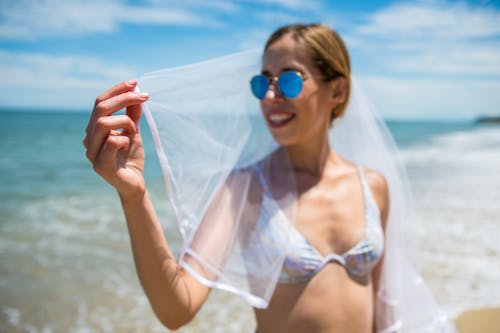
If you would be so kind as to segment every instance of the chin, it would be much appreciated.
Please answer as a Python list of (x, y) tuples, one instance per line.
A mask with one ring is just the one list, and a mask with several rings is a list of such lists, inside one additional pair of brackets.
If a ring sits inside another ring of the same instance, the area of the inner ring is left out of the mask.
[(284, 135), (276, 133), (272, 133), (274, 132), (272, 130), (271, 133), (275, 142), (279, 145), (283, 147), (288, 147), (296, 145), (298, 142), (297, 138), (293, 136), (288, 135)]

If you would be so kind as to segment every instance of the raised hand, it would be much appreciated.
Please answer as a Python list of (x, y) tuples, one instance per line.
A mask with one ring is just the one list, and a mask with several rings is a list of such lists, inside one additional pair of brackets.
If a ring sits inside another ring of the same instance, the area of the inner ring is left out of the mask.
[[(139, 128), (139, 124), (142, 112), (140, 104), (148, 99), (148, 95), (134, 91), (138, 81), (132, 80), (117, 84), (96, 98), (95, 105), (88, 124), (83, 144), (87, 150), (86, 155), (96, 172), (109, 183), (123, 196), (142, 195), (145, 190), (145, 185), (143, 173), (145, 155)], [(126, 115), (113, 115), (118, 111), (126, 107)]]

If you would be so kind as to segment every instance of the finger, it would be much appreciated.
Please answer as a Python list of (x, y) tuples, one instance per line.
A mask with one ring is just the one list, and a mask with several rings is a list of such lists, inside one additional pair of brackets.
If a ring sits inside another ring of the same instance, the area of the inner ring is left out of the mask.
[(97, 104), (94, 111), (96, 118), (103, 116), (107, 116), (118, 111), (122, 109), (133, 105), (142, 103), (148, 99), (148, 94), (135, 92), (130, 91), (114, 96), (102, 101)]
[(109, 172), (116, 170), (117, 166), (117, 154), (119, 150), (129, 150), (130, 140), (127, 136), (109, 136), (103, 146), (101, 150), (95, 160), (94, 165), (94, 170), (99, 174), (103, 176), (109, 175)]
[[(133, 79), (127, 81), (118, 83), (97, 97), (94, 104), (94, 111), (96, 107), (99, 103), (112, 97), (126, 92), (134, 90), (137, 85), (137, 80)], [(92, 112), (88, 125), (86, 129), (87, 134), (89, 130), (89, 126), (95, 121), (95, 112)]]
[(93, 132), (87, 136), (87, 158), (92, 162), (108, 136), (121, 134), (122, 133), (116, 129), (123, 129), (124, 132), (131, 133), (135, 133), (136, 131), (135, 125), (129, 117), (125, 115), (119, 115), (115, 116), (103, 117), (99, 118)]
[(85, 135), (85, 136), (82, 142), (83, 146), (87, 149), (88, 149), (88, 135)]
[(147, 100), (148, 96), (147, 94), (141, 94), (134, 92), (126, 92), (101, 102), (94, 108), (94, 111), (86, 130), (87, 136), (94, 131), (93, 128), (99, 120), (99, 118), (104, 116), (108, 116), (124, 108), (135, 104), (139, 104)]
[(136, 127), (131, 118), (125, 115), (115, 115), (117, 116), (100, 117), (97, 121), (94, 131), (87, 136), (87, 157), (92, 163), (94, 160), (96, 155), (97, 155), (103, 144), (110, 135), (114, 135), (119, 133), (117, 129), (122, 129), (128, 133), (136, 133)]
[(95, 101), (95, 105), (99, 104), (101, 102), (110, 98), (126, 92), (134, 90), (137, 84), (137, 80), (133, 79), (125, 82), (121, 82), (115, 85), (97, 97)]
[(142, 105), (140, 104), (135, 104), (137, 105), (132, 105), (127, 107), (126, 110), (126, 114), (134, 123), (137, 130), (138, 132), (140, 129), (140, 121), (142, 114)]
[[(86, 135), (83, 140), (82, 142), (84, 147), (87, 149), (88, 149), (89, 145), (89, 137), (90, 136)], [(115, 130), (111, 130), (110, 133), (110, 135), (120, 135), (120, 131)]]
[[(94, 109), (92, 113), (90, 118), (89, 123), (86, 129), (86, 133), (88, 134), (89, 128), (98, 116), (103, 115), (103, 113), (99, 111), (99, 104), (113, 97), (118, 96), (125, 93), (133, 91), (137, 85), (137, 80), (133, 79), (128, 81), (117, 84), (102, 94), (97, 97), (94, 104)], [(122, 108), (115, 110), (111, 110), (110, 113), (117, 111)], [(97, 112), (97, 117), (96, 115)]]

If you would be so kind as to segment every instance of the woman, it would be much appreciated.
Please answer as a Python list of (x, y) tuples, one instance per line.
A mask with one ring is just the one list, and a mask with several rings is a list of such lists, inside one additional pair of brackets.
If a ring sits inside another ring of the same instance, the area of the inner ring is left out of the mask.
[[(236, 191), (230, 185), (233, 179), (244, 179), (249, 173), (248, 194), (244, 199), (243, 220), (252, 222), (265, 237), (274, 232), (261, 226), (270, 217), (263, 217), (265, 197), (281, 197), (280, 189), (291, 182), (275, 180), (282, 176), (274, 170), (263, 172), (269, 161), (288, 161), (296, 198), (294, 202), (293, 227), (288, 231), (290, 242), (280, 263), (281, 271), (270, 300), (263, 308), (255, 307), (258, 332), (368, 332), (381, 331), (394, 332), (399, 329), (395, 318), (376, 320), (377, 312), (388, 311), (374, 305), (381, 270), (384, 244), (384, 230), (389, 213), (389, 193), (387, 179), (377, 171), (359, 166), (339, 155), (329, 144), (329, 128), (345, 111), (351, 88), (349, 56), (343, 42), (333, 30), (322, 24), (286, 26), (276, 31), (267, 42), (262, 60), (262, 74), (252, 78), (252, 91), (259, 100), (262, 114), (273, 137), (281, 147), (269, 157), (242, 172), (233, 172), (225, 181), (232, 201)], [(175, 330), (190, 321), (206, 300), (212, 285), (217, 283), (211, 273), (210, 265), (204, 266), (195, 260), (198, 255), (192, 251), (179, 259), (185, 264), (181, 266), (168, 247), (147, 192), (143, 176), (144, 151), (138, 130), (142, 103), (148, 100), (148, 95), (136, 92), (136, 80), (118, 84), (97, 98), (84, 141), (88, 157), (97, 173), (117, 189), (127, 221), (137, 270), (144, 289), (157, 316), (165, 326)], [(203, 219), (220, 222), (209, 227), (221, 228), (220, 234), (226, 234), (232, 227), (225, 228), (217, 209), (225, 192), (221, 189), (210, 204)], [(230, 261), (225, 250), (223, 254), (210, 253), (209, 260), (218, 255), (217, 263)], [(208, 247), (201, 241), (198, 254), (208, 253)], [(125, 106), (127, 115), (112, 115)], [(256, 243), (254, 239), (241, 241), (249, 247)], [(247, 263), (246, 268), (254, 273), (259, 270)], [(203, 225), (193, 233), (195, 241)], [(251, 263), (250, 255), (242, 254)]]
[[(373, 223), (376, 229), (381, 228), (387, 217), (389, 205), (387, 184), (383, 176), (372, 170), (366, 169), (359, 172), (357, 166), (338, 155), (329, 147), (328, 134), (330, 122), (343, 113), (348, 99), (350, 72), (348, 55), (340, 38), (331, 30), (323, 26), (306, 27), (292, 26), (277, 31), (269, 40), (265, 48), (262, 67), (262, 74), (272, 77), (291, 71), (300, 73), (304, 81), (301, 93), (296, 98), (286, 98), (273, 83), (263, 97), (261, 103), (262, 112), (276, 141), (287, 150), (295, 172), (299, 199), (295, 226), (311, 245), (303, 246), (292, 244), (291, 249), (300, 252), (299, 259), (303, 261), (300, 275), (281, 278), (268, 308), (256, 311), (259, 332), (371, 332), (374, 321), (373, 292), (378, 270), (373, 269), (378, 265), (380, 254), (374, 249), (363, 251), (364, 255), (375, 259), (367, 263), (370, 268), (355, 276), (352, 270), (359, 267), (333, 259), (315, 274), (311, 275), (322, 263), (322, 259), (332, 254), (345, 254), (366, 238), (368, 247), (373, 247), (373, 243), (383, 244), (376, 234), (369, 233), (366, 224)], [(374, 221), (365, 221), (364, 198), (374, 198), (379, 213), (373, 215)], [(307, 270), (304, 266), (311, 255), (315, 265)], [(366, 180), (369, 187), (360, 186)], [(314, 39), (318, 40), (318, 46), (314, 45)], [(367, 278), (360, 282), (358, 277)]]

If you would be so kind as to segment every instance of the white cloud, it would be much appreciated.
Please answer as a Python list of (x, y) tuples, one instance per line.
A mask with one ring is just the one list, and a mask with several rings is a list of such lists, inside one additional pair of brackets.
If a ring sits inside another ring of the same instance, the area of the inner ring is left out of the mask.
[(463, 3), (454, 3), (439, 1), (421, 1), (414, 3), (396, 4), (375, 13), (368, 18), (366, 23), (359, 26), (346, 39), (351, 47), (361, 50), (371, 57), (375, 65), (379, 66), (389, 74), (436, 75), (454, 76), (473, 75), (500, 76), (500, 12), (496, 8), (476, 7), (471, 7)]
[(41, 2), (27, 1), (12, 1), (2, 4), (0, 15), (2, 22), (0, 26), (0, 39), (34, 39), (44, 36), (55, 36), (94, 33), (109, 33), (118, 30), (120, 24), (125, 23), (167, 25), (210, 26), (217, 25), (217, 22), (205, 16), (200, 15), (193, 11), (180, 9), (176, 7), (171, 8), (152, 6), (143, 7), (126, 5), (116, 0), (103, 2), (95, 0), (61, 1), (52, 0), (46, 0)]
[[(385, 116), (396, 118), (429, 118), (472, 117), (478, 114), (491, 114), (500, 112), (494, 108), (500, 104), (500, 34), (499, 11), (446, 2), (427, 1), (393, 5), (367, 16), (360, 14), (352, 22), (365, 22), (356, 27), (350, 26), (351, 33), (344, 35), (353, 56), (355, 71), (361, 66), (363, 70), (358, 72), (373, 100)], [(0, 39), (11, 38), (23, 39), (49, 36), (115, 32), (122, 23), (168, 25), (218, 24), (228, 15), (247, 17), (256, 23), (244, 29), (231, 31), (223, 38), (233, 38), (243, 49), (261, 47), (277, 22), (290, 23), (303, 10), (305, 18), (320, 14), (319, 3), (289, 0), (256, 0), (256, 5), (245, 0), (231, 2), (194, 0), (174, 1), (151, 0), (144, 5), (133, 7), (118, 0), (102, 2), (96, 0), (61, 2), (46, 0), (41, 2), (20, 1), (0, 2)], [(90, 107), (94, 97), (112, 84), (137, 75), (129, 66), (78, 55), (57, 56), (46, 53), (18, 53), (0, 49), (0, 70), (4, 79), (0, 85), (0, 104), (33, 107)], [(279, 14), (269, 12), (271, 7), (284, 8)]]
[(500, 35), (500, 14), (495, 8), (479, 7), (473, 8), (461, 2), (421, 1), (416, 3), (395, 4), (372, 15), (368, 23), (359, 27), (357, 33), (392, 39), (411, 38), (421, 38), (425, 40), (442, 39), (452, 39), (475, 38), (494, 37)]
[(456, 80), (446, 79), (438, 80), (430, 78), (414, 79), (391, 78), (379, 76), (365, 76), (359, 78), (364, 90), (377, 107), (378, 111), (387, 118), (431, 118), (439, 119), (460, 118), (474, 118), (478, 115), (497, 115), (500, 111), (500, 80), (472, 80), (464, 79)]
[(130, 79), (137, 75), (131, 70), (119, 65), (107, 63), (95, 58), (80, 56), (56, 56), (39, 53), (34, 54), (28, 53), (17, 53), (0, 50), (0, 70), (3, 79), (0, 83), (0, 104), (5, 105), (13, 105), (31, 107), (66, 107), (81, 108), (92, 104), (93, 98), (113, 84), (122, 80)]
[(269, 36), (269, 29), (261, 28), (259, 29), (254, 29), (245, 33), (240, 35), (238, 39), (240, 40), (239, 46), (240, 50), (257, 49), (262, 49), (266, 41)]
[(198, 9), (202, 11), (208, 9), (214, 10), (218, 12), (227, 13), (234, 13), (242, 10), (237, 1), (217, 0), (183, 0), (182, 2), (178, 0), (150, 0), (147, 2), (156, 6), (166, 8), (179, 7), (193, 9)]
[(438, 48), (430, 49), (423, 49), (419, 51), (392, 59), (391, 64), (392, 68), (400, 72), (407, 72), (431, 74), (457, 75), (471, 75), (500, 76), (500, 42), (488, 44), (484, 43), (477, 45), (474, 43), (457, 43)]
[(200, 26), (201, 25), (214, 25), (214, 22), (190, 12), (182, 10), (155, 8), (134, 7), (124, 6), (119, 6), (116, 11), (115, 14), (118, 20), (125, 23), (149, 24), (182, 25)]
[(302, 0), (252, 0), (248, 2), (256, 4), (270, 5), (274, 5), (290, 10), (311, 10), (318, 9), (320, 6), (317, 0), (312, 0), (306, 1)]
[(346, 37), (351, 53), (362, 54), (366, 72), (360, 78), (368, 95), (372, 99), (382, 115), (389, 118), (431, 118), (438, 119), (461, 118), (474, 118), (480, 115), (497, 115), (500, 111), (500, 30), (500, 13), (497, 9), (477, 6), (473, 7), (461, 2), (433, 1), (418, 1), (392, 5), (368, 16), (365, 22), (352, 30)]
[(92, 0), (77, 0), (69, 1), (47, 0), (36, 1), (24, 0), (4, 0), (0, 5), (0, 39), (34, 40), (44, 37), (70, 36), (97, 33), (114, 33), (120, 29), (120, 25), (128, 23), (144, 25), (167, 25), (201, 27), (220, 27), (225, 25), (227, 20), (231, 20), (237, 15), (243, 18), (252, 17), (273, 7), (273, 17), (270, 22), (283, 21), (283, 17), (293, 17), (295, 21), (300, 21), (303, 17), (304, 11), (319, 11), (320, 1), (284, 0), (225, 1), (221, 0), (206, 1), (202, 0), (185, 0), (181, 1), (167, 0), (150, 0), (140, 5), (130, 5), (124, 0), (110, 0), (106, 1)]
[(266, 25), (274, 27), (292, 23), (297, 23), (303, 21), (299, 13), (294, 13), (294, 14), (282, 12), (276, 13), (275, 11), (267, 10), (262, 10), (255, 13), (255, 15), (258, 19), (266, 24)]
[[(219, 0), (213, 0), (209, 1), (203, 0), (192, 0), (189, 2), (192, 2), (195, 7), (211, 8), (220, 12), (230, 13), (234, 13), (240, 10), (241, 10), (241, 8), (235, 1)], [(177, 0), (172, 0), (175, 2), (179, 3), (179, 1)], [(183, 4), (184, 3), (188, 3), (184, 0)]]

